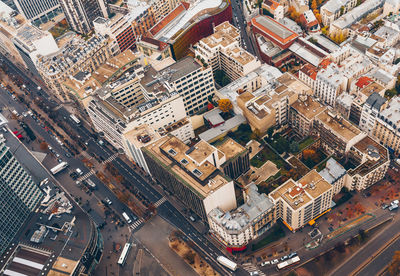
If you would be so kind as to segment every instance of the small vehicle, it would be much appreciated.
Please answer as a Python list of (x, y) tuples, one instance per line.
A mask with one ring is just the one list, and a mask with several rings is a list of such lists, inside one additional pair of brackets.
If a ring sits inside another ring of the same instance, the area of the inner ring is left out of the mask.
[(395, 200), (391, 202), (391, 205), (398, 205), (399, 204), (399, 200)]
[(390, 206), (388, 204), (384, 204), (380, 207), (384, 210), (386, 209)]
[(293, 252), (289, 254), (288, 257), (290, 259), (296, 256), (297, 256), (297, 252)]
[(101, 140), (100, 141), (99, 139), (98, 144), (102, 146), (104, 145), (104, 142)]
[(282, 261), (284, 261), (288, 259), (288, 256), (286, 255), (284, 256), (283, 256), (279, 259)]
[(60, 155), (61, 154), (57, 153), (55, 154), (58, 159), (60, 156)]
[(110, 205), (112, 204), (112, 201), (107, 197), (104, 199), (107, 204)]
[(69, 153), (65, 153), (65, 155), (67, 158), (71, 158), (73, 156)]
[(193, 222), (197, 221), (196, 220), (193, 216), (189, 216), (189, 219)]
[(397, 205), (392, 205), (387, 209), (390, 211), (392, 211), (398, 209), (398, 205), (396, 204)]
[(76, 171), (78, 175), (82, 175), (83, 173), (81, 169), (80, 168), (76, 168)]
[(58, 160), (57, 158), (58, 163), (62, 163), (63, 161), (63, 160), (59, 158)]
[(271, 264), (276, 264), (280, 261), (277, 259), (273, 259), (275, 260), (271, 261)]
[(256, 271), (252, 271), (254, 272), (250, 272), (250, 276), (257, 276), (260, 274)]
[(267, 265), (270, 265), (272, 263), (269, 261), (264, 261), (266, 262), (262, 262), (261, 265), (263, 267)]
[(132, 221), (129, 217), (126, 212), (123, 212), (122, 215), (129, 225), (130, 223), (131, 225)]

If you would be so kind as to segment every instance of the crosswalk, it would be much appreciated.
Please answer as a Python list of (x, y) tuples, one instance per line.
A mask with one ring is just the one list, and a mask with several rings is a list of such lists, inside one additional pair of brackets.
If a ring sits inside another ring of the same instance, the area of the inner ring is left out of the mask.
[(133, 223), (129, 225), (129, 231), (131, 232), (138, 228), (140, 226), (144, 223), (144, 220), (141, 218), (140, 218), (134, 222)]
[(158, 201), (154, 203), (155, 207), (158, 207), (166, 201), (166, 199), (167, 198), (163, 197), (162, 198), (158, 200)]
[(110, 157), (103, 161), (103, 164), (109, 163), (116, 159), (118, 155), (118, 153), (116, 153), (110, 156)]
[(266, 276), (266, 274), (261, 271), (255, 264), (251, 263), (245, 263), (242, 265), (245, 270), (251, 274), (253, 272), (257, 272), (258, 274), (256, 275), (262, 276)]
[(78, 178), (79, 181), (82, 181), (87, 179), (91, 176), (95, 174), (95, 170), (94, 172), (92, 168), (89, 172)]
[(89, 155), (87, 152), (83, 151), (81, 153), (82, 157), (84, 157), (84, 158), (89, 160), (93, 159), (93, 156)]

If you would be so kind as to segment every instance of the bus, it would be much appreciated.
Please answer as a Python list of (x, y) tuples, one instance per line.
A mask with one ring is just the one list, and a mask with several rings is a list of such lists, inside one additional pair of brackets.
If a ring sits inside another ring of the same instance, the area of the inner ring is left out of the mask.
[(60, 163), (51, 169), (50, 170), (53, 175), (54, 175), (63, 170), (68, 166), (68, 163), (66, 162), (62, 162)]
[(71, 120), (77, 124), (78, 125), (80, 125), (81, 121), (73, 114), (70, 115)]
[(234, 271), (237, 269), (237, 264), (234, 262), (223, 256), (218, 256), (217, 259), (218, 262), (231, 270)]
[(123, 267), (126, 262), (127, 257), (131, 248), (131, 244), (130, 243), (126, 243), (119, 258), (117, 263)]
[(278, 264), (277, 267), (278, 270), (284, 269), (289, 267), (299, 262), (300, 262), (300, 258), (297, 256), (294, 257)]

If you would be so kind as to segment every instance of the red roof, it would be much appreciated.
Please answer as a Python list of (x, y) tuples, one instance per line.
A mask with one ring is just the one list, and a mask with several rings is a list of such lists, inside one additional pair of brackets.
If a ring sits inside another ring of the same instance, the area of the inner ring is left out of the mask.
[(310, 64), (305, 64), (300, 70), (305, 74), (314, 80), (316, 79), (317, 73), (317, 68), (313, 66)]
[(280, 4), (273, 0), (265, 0), (264, 3), (264, 5), (268, 6), (270, 10), (274, 11), (279, 5)]
[(363, 88), (372, 83), (373, 81), (372, 79), (366, 76), (361, 76), (356, 83), (356, 86), (362, 89)]
[(185, 10), (186, 10), (189, 8), (190, 4), (183, 2), (173, 10), (166, 16), (154, 26), (149, 30), (149, 33), (153, 36), (157, 34), (160, 31), (166, 26), (180, 14)]
[[(251, 24), (256, 27), (260, 30), (269, 35), (278, 41), (283, 45), (297, 38), (298, 34), (294, 32), (269, 16), (264, 16), (260, 15), (255, 17), (251, 20)], [(285, 29), (285, 30), (291, 34), (285, 38), (280, 35), (279, 33), (275, 33), (272, 29), (268, 28), (262, 24), (261, 24), (257, 22), (257, 18), (261, 18), (259, 17), (264, 17), (270, 24), (277, 26), (274, 28), (278, 28), (282, 30)]]
[(328, 65), (332, 63), (332, 61), (330, 59), (326, 58), (324, 59), (320, 62), (319, 66), (325, 69), (329, 66)]

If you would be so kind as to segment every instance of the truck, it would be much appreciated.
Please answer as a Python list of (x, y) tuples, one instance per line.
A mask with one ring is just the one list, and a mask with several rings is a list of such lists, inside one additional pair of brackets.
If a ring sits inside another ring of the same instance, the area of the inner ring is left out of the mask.
[(70, 117), (70, 119), (78, 125), (80, 125), (81, 121), (73, 114), (71, 114)]
[(394, 205), (398, 205), (399, 204), (399, 200), (395, 200), (391, 202), (392, 207)]
[(235, 271), (237, 268), (237, 264), (234, 262), (223, 256), (219, 256), (218, 255), (217, 260), (219, 263), (233, 271)]
[(125, 211), (124, 213), (123, 211), (122, 215), (127, 222), (128, 224), (132, 223), (131, 219), (130, 218)]
[(90, 179), (86, 179), (86, 181), (88, 185), (91, 189), (96, 189), (97, 187), (95, 183), (91, 180)]
[(53, 175), (54, 175), (68, 167), (68, 163), (66, 162), (61, 162), (50, 170)]

